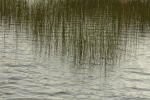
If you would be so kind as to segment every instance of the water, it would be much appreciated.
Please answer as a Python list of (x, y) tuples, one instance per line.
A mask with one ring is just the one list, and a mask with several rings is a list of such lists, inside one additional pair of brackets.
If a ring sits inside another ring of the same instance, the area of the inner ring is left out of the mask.
[(0, 3), (0, 67), (0, 99), (3, 100), (142, 100), (150, 100), (150, 67), (149, 69), (150, 61), (150, 18), (150, 2), (147, 0), (83, 0), (42, 0), (44, 1), (36, 0), (1, 0)]

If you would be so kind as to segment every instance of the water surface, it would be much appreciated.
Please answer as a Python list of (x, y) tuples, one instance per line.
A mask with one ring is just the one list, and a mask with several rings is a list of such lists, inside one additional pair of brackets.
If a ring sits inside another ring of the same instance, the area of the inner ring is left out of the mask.
[(149, 69), (150, 61), (150, 17), (150, 2), (146, 0), (70, 0), (31, 0), (33, 1), (25, 0), (1, 0), (0, 3), (0, 67), (0, 98), (3, 100), (67, 100), (142, 100), (150, 100), (150, 67)]

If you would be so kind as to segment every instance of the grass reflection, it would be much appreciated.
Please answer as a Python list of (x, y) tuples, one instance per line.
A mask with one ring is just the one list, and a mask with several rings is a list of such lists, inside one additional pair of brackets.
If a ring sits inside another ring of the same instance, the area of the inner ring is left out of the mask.
[(1, 19), (7, 17), (9, 20), (8, 24), (11, 24), (10, 20), (20, 27), (22, 27), (27, 31), (26, 35), (30, 36), (33, 42), (33, 47), (34, 51), (38, 54), (44, 53), (45, 55), (50, 56), (53, 51), (58, 53), (62, 53), (63, 56), (67, 56), (72, 59), (75, 64), (95, 64), (107, 66), (108, 65), (116, 65), (122, 54), (126, 52), (126, 48), (127, 42), (133, 39), (138, 36), (135, 34), (134, 38), (128, 33), (132, 30), (137, 34), (137, 29), (143, 31), (149, 27), (150, 17), (150, 11), (149, 13), (150, 1), (141, 2), (140, 0), (132, 0), (132, 2), (128, 0), (123, 2), (123, 0), (43, 0), (35, 3), (31, 3), (27, 0), (0, 0), (0, 6), (1, 12), (0, 10)]

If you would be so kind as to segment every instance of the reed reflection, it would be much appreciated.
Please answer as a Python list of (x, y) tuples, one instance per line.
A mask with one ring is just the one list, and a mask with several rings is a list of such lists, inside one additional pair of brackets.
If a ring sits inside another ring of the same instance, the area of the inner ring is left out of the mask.
[(131, 1), (129, 0), (118, 0), (122, 3), (129, 3)]
[[(28, 32), (25, 33), (27, 34), (33, 42), (33, 50), (36, 54), (44, 56), (51, 56), (51, 53), (62, 54), (62, 56), (66, 56), (73, 61), (75, 65), (77, 64), (81, 65), (86, 64), (90, 64), (107, 66), (113, 66), (118, 64), (121, 56), (126, 53), (127, 43), (133, 39), (138, 38), (136, 34), (140, 30), (144, 31), (149, 25), (150, 18), (149, 7), (149, 2), (140, 2), (139, 0), (130, 2), (130, 5), (123, 5), (119, 2), (126, 3), (130, 0), (113, 0), (111, 3), (110, 0), (74, 0), (76, 1), (70, 0), (56, 0), (58, 1), (52, 0), (46, 0), (35, 3), (30, 4), (25, 0), (1, 0), (0, 6), (2, 10), (0, 13), (2, 18), (7, 17), (11, 20), (17, 25), (21, 27)], [(128, 34), (131, 30), (129, 30), (131, 27), (135, 34), (134, 37)], [(7, 22), (10, 24), (13, 22)]]

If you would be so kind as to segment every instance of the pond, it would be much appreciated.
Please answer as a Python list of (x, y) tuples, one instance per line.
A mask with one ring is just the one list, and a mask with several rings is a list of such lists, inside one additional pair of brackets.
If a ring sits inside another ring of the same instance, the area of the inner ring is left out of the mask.
[(5, 100), (149, 100), (150, 98), (150, 42), (150, 1), (146, 0), (1, 0), (0, 3), (0, 67), (0, 99)]

